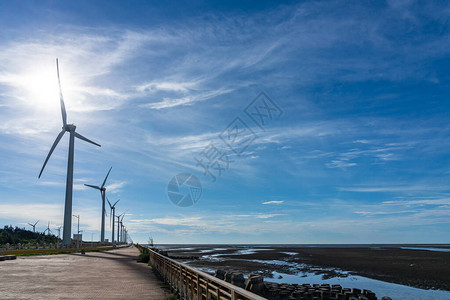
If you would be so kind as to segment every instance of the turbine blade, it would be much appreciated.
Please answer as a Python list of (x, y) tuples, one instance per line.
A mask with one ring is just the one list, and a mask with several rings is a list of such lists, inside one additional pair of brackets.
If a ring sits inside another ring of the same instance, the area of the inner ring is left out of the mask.
[(106, 197), (107, 199), (107, 201), (110, 207), (112, 208), (111, 203), (109, 201), (108, 197)]
[(33, 225), (35, 225), (41, 220), (39, 220)]
[(93, 144), (100, 147), (102, 146), (88, 139), (81, 135), (76, 132), (74, 132), (75, 137), (76, 137), (80, 139)]
[(100, 190), (100, 187), (92, 185), (86, 184), (83, 185), (96, 189)]
[(61, 85), (60, 80), (59, 68), (58, 59), (56, 59), (57, 69), (57, 73), (59, 88), (60, 100), (61, 110), (63, 123), (64, 127), (67, 123), (67, 116), (64, 102), (63, 98)]
[(103, 188), (111, 171), (112, 167), (111, 167), (107, 174), (101, 187)]
[(115, 207), (115, 206), (120, 200), (121, 199), (117, 200), (114, 204), (113, 207)]
[(45, 167), (50, 157), (57, 145), (61, 139), (65, 132), (63, 129), (58, 135), (49, 152), (47, 157), (45, 161), (38, 177), (39, 178), (40, 178)]

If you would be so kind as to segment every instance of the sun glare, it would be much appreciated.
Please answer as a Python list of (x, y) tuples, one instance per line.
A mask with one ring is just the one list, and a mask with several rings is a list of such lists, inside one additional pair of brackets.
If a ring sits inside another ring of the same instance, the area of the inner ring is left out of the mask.
[[(51, 110), (55, 108), (59, 108), (59, 89), (56, 69), (56, 65), (50, 67), (31, 69), (20, 75), (21, 86), (26, 93), (23, 99), (26, 103), (26, 104), (31, 106), (38, 110)], [(64, 99), (67, 105), (69, 101), (66, 96), (70, 91), (70, 74), (61, 74), (61, 83)]]

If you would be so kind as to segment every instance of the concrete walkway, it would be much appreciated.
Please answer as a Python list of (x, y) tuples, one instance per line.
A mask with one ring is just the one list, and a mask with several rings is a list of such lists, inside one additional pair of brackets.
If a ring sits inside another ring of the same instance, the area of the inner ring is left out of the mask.
[(144, 299), (159, 300), (166, 299), (171, 294), (162, 288), (162, 282), (157, 279), (151, 268), (145, 264), (136, 262), (139, 252), (135, 247), (102, 252), (90, 252), (85, 255), (77, 254), (67, 254), (40, 256), (19, 257), (15, 260), (4, 261), (0, 262), (0, 299)]

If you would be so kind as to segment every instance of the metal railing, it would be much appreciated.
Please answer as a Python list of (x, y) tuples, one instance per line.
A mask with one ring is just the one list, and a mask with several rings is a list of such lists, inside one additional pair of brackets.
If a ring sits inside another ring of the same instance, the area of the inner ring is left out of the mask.
[[(156, 269), (172, 288), (178, 291), (181, 299), (196, 300), (236, 300), (240, 299), (255, 300), (262, 300), (266, 298), (257, 295), (244, 289), (208, 274), (164, 256), (148, 248), (152, 267)], [(142, 251), (142, 246), (138, 246), (140, 247)]]

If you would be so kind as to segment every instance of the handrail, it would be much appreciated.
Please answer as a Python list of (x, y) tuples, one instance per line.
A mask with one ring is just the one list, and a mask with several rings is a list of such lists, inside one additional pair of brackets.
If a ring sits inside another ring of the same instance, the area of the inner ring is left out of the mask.
[[(265, 298), (206, 273), (184, 264), (164, 256), (150, 249), (146, 248), (149, 251), (152, 267), (156, 269), (173, 288), (178, 291), (181, 299), (194, 300), (265, 300)], [(142, 250), (144, 247), (137, 245)]]

